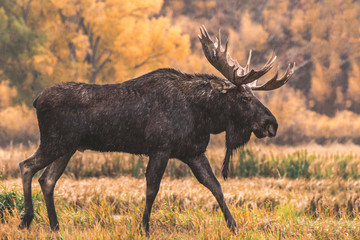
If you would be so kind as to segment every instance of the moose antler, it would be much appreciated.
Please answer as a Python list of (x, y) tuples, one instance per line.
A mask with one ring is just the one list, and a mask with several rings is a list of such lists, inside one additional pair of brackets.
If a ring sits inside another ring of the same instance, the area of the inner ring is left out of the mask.
[(272, 78), (265, 83), (259, 86), (255, 86), (257, 85), (251, 87), (252, 90), (271, 90), (279, 88), (285, 84), (291, 77), (294, 72), (295, 68), (295, 63), (294, 61), (292, 69), (290, 70), (291, 63), (290, 65), (290, 62), (285, 73), (280, 79), (277, 79), (278, 75), (278, 70), (276, 73)]
[[(248, 59), (247, 63), (245, 67), (240, 66), (237, 60), (232, 59), (230, 55), (227, 51), (228, 40), (225, 45), (225, 49), (224, 50), (221, 44), (221, 34), (219, 29), (218, 38), (215, 37), (215, 42), (211, 40), (211, 39), (204, 25), (200, 26), (201, 37), (199, 34), (198, 36), (202, 45), (203, 51), (205, 55), (208, 60), (222, 75), (226, 77), (229, 81), (238, 86), (256, 81), (258, 79), (268, 72), (273, 66), (276, 59), (274, 52), (265, 65), (261, 69), (257, 71), (253, 69), (249, 70), (250, 66), (252, 51), (250, 50)], [(293, 73), (295, 68), (295, 62), (292, 69), (290, 71), (290, 63), (287, 70), (283, 77), (277, 80), (278, 72), (274, 75), (274, 77), (264, 84), (260, 86), (255, 86), (250, 87), (254, 90), (272, 90), (280, 87), (286, 83), (289, 80)]]

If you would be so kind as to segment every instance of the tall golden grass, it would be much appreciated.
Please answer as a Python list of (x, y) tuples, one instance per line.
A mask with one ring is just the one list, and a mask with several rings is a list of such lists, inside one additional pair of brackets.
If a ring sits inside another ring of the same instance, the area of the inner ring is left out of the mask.
[[(241, 166), (252, 171), (263, 170), (267, 162), (273, 161), (278, 170), (277, 175), (266, 177), (256, 174), (246, 178), (241, 175), (234, 175), (227, 181), (220, 179), (227, 203), (239, 226), (238, 234), (231, 233), (227, 228), (221, 212), (215, 199), (207, 189), (199, 184), (185, 165), (174, 159), (170, 162), (159, 193), (155, 202), (151, 222), (151, 239), (298, 239), (360, 239), (359, 209), (360, 205), (360, 181), (356, 175), (351, 175), (351, 169), (357, 168), (359, 164), (360, 147), (356, 145), (339, 145), (321, 146), (313, 144), (296, 147), (283, 147), (251, 143), (234, 157), (232, 173), (236, 173), (236, 166)], [(33, 182), (33, 195), (36, 217), (30, 230), (17, 230), (23, 208), (21, 182), (18, 171), (18, 162), (33, 154), (36, 145), (28, 147), (20, 146), (10, 146), (0, 151), (0, 161), (2, 180), (0, 180), (0, 239), (45, 239), (49, 238), (72, 239), (139, 239), (144, 238), (139, 228), (145, 200), (145, 185), (144, 172), (147, 158), (120, 153), (98, 153), (92, 152), (78, 153), (73, 157), (65, 174), (59, 181), (55, 190), (55, 198), (61, 229), (58, 233), (52, 233), (49, 228), (45, 205), (36, 176)], [(220, 175), (220, 169), (225, 150), (218, 147), (210, 147), (207, 155), (216, 174)], [(302, 165), (290, 164), (304, 159), (309, 162), (307, 175), (295, 175), (297, 179), (291, 179), (290, 175), (282, 175), (281, 171), (292, 173), (297, 166), (302, 171)]]
[[(239, 227), (238, 233), (234, 235), (227, 228), (221, 212), (214, 198), (208, 190), (197, 182), (194, 178), (174, 179), (166, 177), (163, 181), (152, 211), (150, 239), (340, 239), (358, 239), (360, 235), (360, 230), (358, 210), (359, 204), (357, 197), (360, 191), (360, 181), (339, 179), (309, 180), (301, 179), (297, 180), (264, 178), (220, 180), (230, 209)], [(80, 180), (65, 177), (60, 180), (55, 192), (56, 203), (61, 229), (58, 233), (52, 233), (48, 224), (46, 209), (40, 190), (39, 184), (34, 182), (34, 198), (36, 217), (33, 224), (29, 230), (18, 230), (17, 225), (20, 219), (21, 210), (15, 209), (11, 214), (6, 211), (1, 223), (0, 234), (1, 239), (122, 239), (140, 239), (145, 238), (139, 230), (145, 197), (145, 180), (130, 177), (108, 178), (91, 178)], [(21, 179), (13, 179), (0, 182), (2, 195), (10, 191), (21, 192)]]

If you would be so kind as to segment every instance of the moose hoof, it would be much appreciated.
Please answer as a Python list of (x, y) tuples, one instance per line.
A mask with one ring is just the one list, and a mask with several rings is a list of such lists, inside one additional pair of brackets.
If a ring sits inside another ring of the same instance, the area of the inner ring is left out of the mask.
[(29, 227), (27, 226), (26, 226), (24, 222), (21, 222), (18, 226), (19, 229), (24, 229)]
[(22, 218), (22, 220), (18, 227), (20, 229), (22, 229), (29, 228), (32, 221), (34, 217), (34, 215), (32, 214), (25, 214)]
[(56, 225), (52, 226), (51, 225), (51, 230), (54, 232), (56, 232), (60, 230), (58, 222)]
[(235, 220), (231, 220), (233, 221), (229, 221), (228, 224), (228, 228), (235, 234), (237, 233), (239, 229), (238, 228), (236, 223)]
[(144, 231), (145, 233), (146, 238), (149, 238), (150, 237), (149, 232), (149, 228), (143, 225), (145, 224), (141, 223), (139, 225), (139, 230), (141, 235), (143, 235)]

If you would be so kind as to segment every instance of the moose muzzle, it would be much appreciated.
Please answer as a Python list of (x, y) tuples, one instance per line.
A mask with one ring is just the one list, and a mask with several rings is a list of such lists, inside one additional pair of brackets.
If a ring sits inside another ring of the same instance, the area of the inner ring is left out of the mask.
[(277, 128), (278, 128), (278, 124), (275, 118), (269, 118), (271, 119), (267, 119), (264, 124), (262, 124), (254, 129), (253, 131), (255, 135), (257, 138), (272, 137), (276, 136)]

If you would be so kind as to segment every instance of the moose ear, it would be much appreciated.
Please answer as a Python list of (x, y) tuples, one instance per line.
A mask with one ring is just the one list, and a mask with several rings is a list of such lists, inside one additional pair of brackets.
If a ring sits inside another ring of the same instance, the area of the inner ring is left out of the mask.
[(210, 80), (210, 84), (213, 89), (217, 89), (215, 90), (222, 92), (220, 93), (225, 93), (229, 90), (237, 88), (235, 87), (237, 86), (229, 82), (228, 83), (222, 80), (215, 79), (211, 79), (213, 80)]

